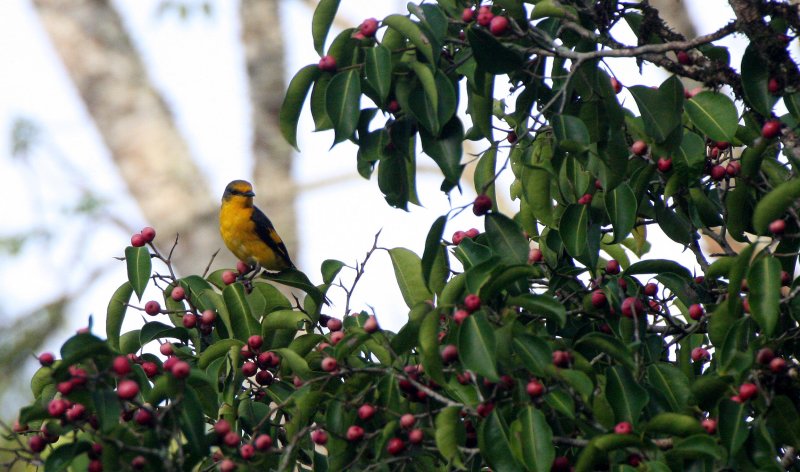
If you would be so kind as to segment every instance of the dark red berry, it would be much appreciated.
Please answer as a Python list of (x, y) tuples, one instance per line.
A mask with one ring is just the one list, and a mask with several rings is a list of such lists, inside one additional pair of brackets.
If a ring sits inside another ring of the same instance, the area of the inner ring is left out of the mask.
[(351, 442), (355, 442), (359, 441), (363, 438), (364, 434), (364, 429), (360, 426), (356, 425), (352, 425), (347, 429), (346, 434), (346, 439)]
[(767, 139), (771, 139), (776, 137), (780, 134), (781, 130), (781, 125), (780, 121), (774, 120), (770, 120), (765, 123), (762, 128), (761, 134), (763, 138)]
[(160, 305), (157, 301), (153, 300), (146, 302), (144, 309), (145, 313), (152, 316), (158, 315), (161, 311), (161, 309)]
[(141, 230), (141, 234), (146, 242), (151, 242), (155, 239), (156, 234), (155, 230), (151, 227), (146, 227)]
[(474, 20), (474, 10), (471, 8), (466, 8), (462, 11), (462, 15), (461, 17), (463, 22), (468, 23)]
[(631, 148), (631, 152), (638, 156), (642, 156), (646, 154), (648, 149), (647, 143), (641, 140), (637, 140), (632, 144)]
[(131, 246), (136, 247), (140, 247), (145, 246), (146, 242), (144, 238), (140, 233), (137, 233), (131, 236), (131, 238), (130, 243), (131, 241)]
[(326, 430), (318, 429), (311, 432), (311, 438), (314, 443), (318, 445), (323, 445), (327, 443), (328, 437)]
[(391, 455), (397, 455), (403, 452), (405, 448), (405, 443), (401, 438), (394, 437), (389, 440), (387, 444), (387, 452)]
[(713, 434), (716, 432), (717, 426), (717, 421), (711, 418), (707, 418), (701, 421), (701, 425), (705, 431), (709, 434)]
[(755, 384), (747, 382), (740, 385), (738, 395), (743, 402), (754, 397), (758, 394), (758, 388)]
[(591, 293), (591, 302), (592, 306), (596, 308), (600, 308), (606, 305), (607, 301), (606, 295), (601, 290), (597, 290)]
[(786, 228), (786, 222), (782, 219), (776, 219), (769, 224), (768, 228), (770, 232), (776, 235), (780, 235), (783, 234)]
[(622, 90), (623, 86), (615, 77), (610, 78), (611, 85), (612, 87), (615, 93), (615, 94), (619, 94)]
[(702, 306), (698, 304), (692, 304), (688, 309), (689, 316), (694, 320), (698, 320), (702, 318), (705, 313)]
[(624, 317), (632, 318), (634, 314), (639, 315), (644, 313), (644, 307), (643, 303), (639, 298), (633, 297), (628, 297), (623, 300), (621, 307), (621, 312)]
[(48, 352), (46, 352), (39, 355), (38, 359), (41, 365), (47, 367), (47, 366), (51, 366), (55, 361), (55, 357), (52, 353)]
[(657, 162), (657, 167), (660, 172), (665, 173), (669, 172), (671, 170), (672, 166), (672, 160), (671, 158), (667, 158), (661, 157)]
[(492, 209), (493, 203), (491, 197), (485, 194), (479, 194), (475, 199), (473, 203), (473, 212), (476, 216), (480, 216), (484, 215)]
[(773, 350), (767, 347), (760, 349), (757, 353), (756, 357), (756, 361), (761, 364), (765, 365), (770, 363), (775, 357)]
[(273, 442), (271, 437), (267, 434), (262, 434), (257, 436), (255, 440), (255, 446), (257, 450), (262, 451), (266, 451), (271, 447)]
[(378, 324), (377, 319), (374, 315), (370, 315), (364, 323), (363, 328), (367, 333), (371, 334), (375, 332), (380, 328)]
[(120, 376), (124, 376), (131, 372), (130, 362), (126, 356), (116, 356), (112, 362), (112, 369), (116, 374)]
[(620, 265), (618, 261), (613, 259), (607, 262), (606, 267), (606, 273), (613, 275), (619, 274), (620, 270)]
[(444, 346), (444, 347), (441, 353), (442, 360), (446, 363), (452, 363), (458, 359), (458, 350), (456, 346), (451, 344)]
[(464, 303), (464, 307), (467, 311), (471, 313), (477, 310), (481, 307), (481, 299), (476, 294), (470, 294), (465, 297)]
[(170, 371), (173, 376), (177, 379), (184, 379), (190, 375), (191, 369), (190, 365), (184, 361), (178, 361), (171, 367)]
[(329, 55), (324, 55), (320, 60), (318, 64), (319, 69), (326, 72), (335, 72), (337, 68), (336, 59)]

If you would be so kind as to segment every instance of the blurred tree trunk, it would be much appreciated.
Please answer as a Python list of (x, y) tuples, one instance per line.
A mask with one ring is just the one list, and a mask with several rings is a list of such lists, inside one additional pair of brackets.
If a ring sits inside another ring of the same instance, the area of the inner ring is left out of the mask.
[(279, 10), (279, 0), (240, 0), (240, 14), (243, 45), (249, 84), (252, 124), (252, 150), (254, 158), (254, 184), (257, 195), (256, 199), (278, 230), (295, 262), (298, 263), (298, 239), (295, 218), (295, 201), (297, 189), (291, 175), (292, 150), (282, 137), (279, 129), (278, 116), (286, 86), (284, 76), (284, 48), (283, 33), (277, 18), (281, 17)]
[(173, 116), (160, 95), (150, 82), (145, 67), (117, 12), (108, 0), (33, 0), (45, 29), (96, 126), (132, 196), (136, 199), (146, 219), (157, 229), (159, 236), (157, 240), (161, 247), (168, 247), (176, 234), (180, 234), (180, 250), (175, 251), (175, 261), (180, 273), (202, 270), (213, 252), (220, 245), (212, 224), (214, 198), (192, 158), (188, 146), (175, 125)]

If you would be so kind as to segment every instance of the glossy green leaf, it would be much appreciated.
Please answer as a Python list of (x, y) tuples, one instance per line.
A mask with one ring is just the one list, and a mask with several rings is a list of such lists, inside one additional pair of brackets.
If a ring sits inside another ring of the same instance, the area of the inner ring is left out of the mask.
[(312, 36), (315, 49), (320, 56), (323, 55), (325, 41), (335, 17), (339, 6), (340, 0), (320, 0), (315, 8), (312, 19)]
[(704, 433), (687, 437), (674, 443), (674, 447), (666, 453), (668, 458), (672, 457), (684, 459), (703, 459), (707, 458), (716, 459), (721, 459), (723, 455), (721, 449), (716, 443), (714, 438)]
[(606, 211), (614, 229), (614, 237), (612, 244), (618, 243), (624, 240), (632, 230), (636, 221), (636, 215), (638, 204), (636, 197), (631, 188), (627, 184), (623, 183), (611, 191), (605, 193), (604, 203)]
[(198, 367), (204, 369), (210, 365), (215, 360), (225, 355), (233, 348), (240, 348), (245, 345), (245, 342), (235, 339), (224, 339), (215, 342), (204, 350), (200, 355), (198, 359)]
[[(293, 268), (294, 269), (285, 269), (277, 273), (272, 273), (262, 272), (260, 277), (284, 285), (302, 290), (304, 292), (315, 301), (318, 306), (322, 304), (325, 299), (324, 295), (309, 279), (303, 272)], [(281, 296), (272, 289), (270, 295), (266, 297), (268, 301), (273, 300), (273, 306), (282, 306), (286, 300), (285, 296)]]
[(589, 205), (571, 204), (566, 209), (560, 220), (559, 227), (559, 233), (563, 241), (565, 250), (573, 257), (577, 257), (587, 252), (588, 225), (589, 223)]
[(181, 430), (186, 438), (186, 443), (189, 451), (198, 458), (203, 457), (208, 454), (208, 446), (205, 433), (205, 425), (204, 416), (200, 402), (194, 389), (188, 388), (183, 390), (182, 395), (181, 407), (177, 408), (178, 422)]
[(741, 72), (742, 86), (746, 102), (751, 107), (763, 116), (767, 117), (771, 115), (771, 111), (777, 99), (773, 95), (769, 93), (768, 86), (770, 71), (769, 67), (762, 58), (757, 46), (751, 43), (745, 50), (741, 64)]
[(448, 407), (443, 409), (436, 415), (435, 422), (435, 431), (434, 436), (437, 448), (447, 462), (459, 461), (459, 446), (463, 444), (464, 440), (464, 436), (463, 425), (460, 420), (460, 415), (461, 409), (458, 407)]
[(583, 121), (577, 117), (564, 114), (560, 114), (553, 117), (551, 120), (555, 137), (559, 148), (571, 152), (582, 152), (590, 142), (589, 133)]
[(278, 329), (296, 329), (300, 328), (302, 323), (311, 321), (307, 314), (299, 311), (291, 310), (278, 310), (266, 315), (262, 321), (261, 328), (261, 332), (265, 333), (271, 330)]
[(71, 442), (58, 446), (48, 455), (44, 465), (44, 470), (58, 472), (68, 469), (75, 458), (91, 449), (91, 445), (88, 441), (83, 440), (75, 442)]
[(633, 377), (629, 370), (621, 366), (610, 367), (606, 371), (606, 397), (614, 412), (616, 421), (628, 421), (635, 425), (637, 423), (642, 410), (648, 402), (649, 396), (647, 392)]
[(140, 300), (150, 278), (152, 267), (151, 257), (147, 246), (137, 247), (128, 246), (125, 250), (125, 256), (128, 279), (139, 300)]
[(493, 213), (485, 215), (485, 224), (487, 239), (490, 246), (494, 252), (507, 264), (522, 264), (527, 263), (529, 248), (529, 244), (523, 233), (522, 229), (518, 223), (499, 213)]
[(561, 390), (552, 390), (546, 394), (544, 398), (545, 402), (553, 409), (571, 419), (575, 419), (575, 409), (573, 397)]
[(540, 472), (549, 472), (555, 456), (555, 449), (553, 445), (553, 433), (542, 411), (531, 406), (527, 406), (520, 413), (517, 418), (511, 426), (511, 438), (512, 446), (520, 463), (529, 471)]
[(458, 185), (464, 165), (461, 164), (462, 146), (464, 135), (463, 126), (459, 118), (455, 117), (444, 125), (439, 136), (437, 138), (424, 128), (420, 128), (419, 132), (421, 140), (423, 152), (430, 156), (441, 170), (445, 178), (445, 182), (442, 184), (443, 189), (451, 189)]
[(777, 259), (767, 256), (757, 258), (751, 264), (747, 278), (750, 291), (749, 297), (750, 311), (753, 318), (759, 324), (765, 336), (772, 336), (777, 326), (780, 313), (781, 264)]
[(625, 345), (617, 339), (602, 333), (596, 332), (594, 333), (589, 333), (577, 340), (576, 346), (584, 346), (589, 347), (603, 354), (607, 355), (629, 369), (634, 369), (635, 365), (631, 353)]
[(671, 364), (663, 363), (658, 363), (648, 366), (647, 371), (648, 380), (658, 394), (664, 398), (673, 411), (682, 411), (685, 407), (690, 397), (689, 381), (685, 374), (679, 369)]
[(552, 367), (552, 350), (548, 344), (540, 338), (529, 334), (518, 334), (514, 336), (512, 344), (513, 351), (519, 356), (522, 361), (523, 366), (533, 374), (539, 376), (545, 375), (549, 368)]
[(493, 328), (482, 311), (478, 311), (467, 317), (461, 325), (458, 332), (458, 350), (461, 361), (466, 368), (493, 381), (497, 381), (499, 377), (496, 368), (496, 342)]
[(679, 436), (687, 436), (693, 434), (701, 434), (705, 431), (697, 418), (689, 415), (670, 412), (663, 412), (656, 415), (647, 422), (646, 429), (648, 433), (658, 433)]
[(759, 201), (755, 208), (753, 215), (753, 225), (757, 233), (761, 235), (767, 234), (769, 224), (773, 221), (782, 218), (789, 207), (795, 204), (800, 197), (800, 180), (796, 178), (782, 183), (773, 189)]
[(624, 275), (629, 276), (635, 275), (673, 273), (687, 280), (692, 280), (692, 275), (688, 269), (673, 261), (664, 259), (649, 259), (634, 263), (624, 271)]
[(117, 395), (114, 391), (106, 390), (96, 390), (91, 393), (92, 402), (94, 406), (94, 411), (97, 416), (100, 431), (107, 434), (119, 423), (121, 408), (119, 399)]
[(433, 72), (430, 67), (420, 62), (412, 61), (410, 65), (418, 80), (422, 87), (426, 98), (430, 103), (433, 115), (438, 115), (439, 95)]
[(391, 51), (382, 45), (376, 45), (375, 47), (367, 48), (365, 52), (365, 75), (367, 83), (375, 90), (381, 103), (385, 102), (389, 94), (391, 86), (392, 73), (391, 62)]
[(781, 442), (797, 449), (800, 449), (800, 416), (795, 405), (790, 398), (784, 395), (778, 395), (773, 398), (772, 406), (767, 416), (767, 423), (775, 432), (775, 438)]
[(677, 182), (682, 185), (688, 185), (692, 183), (702, 175), (706, 161), (705, 150), (705, 141), (697, 134), (690, 132), (684, 133), (679, 146), (674, 152), (672, 157), (676, 173), (681, 176), (681, 180)]
[(745, 403), (735, 402), (728, 399), (722, 399), (719, 406), (718, 427), (720, 437), (723, 445), (731, 452), (739, 450), (747, 439), (750, 430), (747, 419), (750, 414), (749, 408)]
[(250, 335), (260, 333), (260, 329), (256, 321), (251, 314), (249, 305), (246, 299), (243, 286), (237, 283), (226, 286), (222, 293), (224, 301), (230, 315), (230, 319), (233, 337), (246, 343)]
[(292, 349), (288, 348), (279, 348), (281, 349), (276, 349), (272, 352), (279, 354), (282, 360), (282, 364), (288, 365), (288, 366), (296, 376), (297, 375), (303, 379), (308, 379), (312, 374), (307, 362), (303, 357)]
[(359, 117), (361, 90), (359, 72), (356, 68), (336, 74), (328, 86), (325, 96), (325, 108), (328, 116), (333, 123), (335, 134), (334, 145), (351, 137), (357, 126)]
[(492, 200), (492, 211), (497, 211), (496, 194), (496, 188), (495, 184), (496, 178), (497, 156), (497, 147), (492, 146), (483, 153), (478, 161), (474, 171), (474, 186), (477, 194), (487, 194)]
[(515, 458), (511, 445), (507, 426), (496, 410), (494, 410), (481, 422), (478, 434), (479, 446), (482, 454), (486, 461), (493, 470), (513, 472), (524, 470)]
[(188, 332), (185, 328), (172, 326), (159, 322), (147, 322), (142, 328), (140, 332), (140, 343), (143, 346), (152, 341), (157, 339), (170, 338), (177, 338), (186, 341), (189, 337)]
[(120, 350), (119, 342), (122, 325), (129, 301), (133, 291), (133, 287), (129, 282), (125, 282), (116, 290), (108, 304), (106, 322), (106, 334), (108, 342), (113, 349)]
[(566, 323), (567, 319), (566, 309), (562, 303), (548, 295), (530, 294), (530, 293), (507, 298), (507, 304), (510, 306), (518, 306), (527, 312), (534, 315), (544, 315), (545, 317), (554, 319), (562, 329)]
[(299, 151), (297, 143), (297, 126), (303, 107), (306, 98), (311, 87), (320, 76), (321, 72), (317, 64), (310, 64), (299, 70), (291, 80), (285, 95), (279, 114), (279, 122), (281, 132), (284, 138), (294, 148)]
[(443, 234), (447, 221), (447, 216), (444, 215), (437, 218), (431, 227), (426, 238), (425, 248), (421, 262), (422, 266), (422, 274), (426, 285), (432, 293), (441, 293), (444, 286), (449, 273), (449, 260), (446, 247), (442, 243)]
[(474, 57), (480, 68), (491, 74), (504, 74), (516, 70), (520, 67), (524, 60), (523, 56), (516, 50), (506, 47), (493, 36), (485, 30), (481, 28), (469, 27), (466, 32), (467, 34), (467, 39), (472, 49)]
[(428, 289), (422, 273), (422, 261), (416, 254), (405, 248), (393, 248), (388, 251), (392, 262), (397, 282), (404, 300), (410, 309), (416, 304), (433, 298), (431, 293)]
[(442, 371), (442, 362), (439, 350), (439, 341), (438, 337), (439, 329), (439, 312), (434, 310), (427, 313), (421, 323), (419, 330), (419, 344), (418, 349), (420, 353), (420, 361), (427, 375), (440, 384), (446, 383)]
[(435, 64), (437, 59), (434, 54), (431, 42), (427, 36), (423, 33), (418, 24), (414, 22), (406, 16), (394, 14), (386, 17), (382, 22), (385, 25), (400, 33), (404, 37), (409, 40), (426, 59), (431, 64)]
[(694, 125), (704, 134), (713, 140), (730, 142), (734, 139), (738, 126), (738, 114), (734, 103), (725, 95), (719, 92), (705, 91), (696, 95), (685, 103), (686, 112)]
[(628, 87), (629, 92), (633, 95), (642, 117), (647, 135), (659, 143), (665, 142), (676, 128), (681, 125), (681, 113), (683, 102), (683, 87), (677, 77), (673, 76), (662, 84), (657, 91), (649, 87), (640, 85)]

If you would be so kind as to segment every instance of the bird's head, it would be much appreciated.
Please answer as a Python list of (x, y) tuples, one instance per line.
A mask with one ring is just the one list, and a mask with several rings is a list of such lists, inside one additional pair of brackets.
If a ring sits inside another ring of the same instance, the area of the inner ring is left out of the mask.
[(223, 201), (229, 201), (232, 199), (242, 199), (243, 202), (252, 202), (252, 198), (254, 197), (253, 187), (249, 182), (242, 180), (234, 180), (227, 185), (223, 195)]

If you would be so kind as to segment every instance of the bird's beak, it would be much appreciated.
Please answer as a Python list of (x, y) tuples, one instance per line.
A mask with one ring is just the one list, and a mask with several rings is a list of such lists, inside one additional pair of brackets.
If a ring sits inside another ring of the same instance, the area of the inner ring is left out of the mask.
[(243, 196), (250, 197), (254, 197), (255, 195), (256, 194), (252, 191), (250, 191), (242, 193)]

